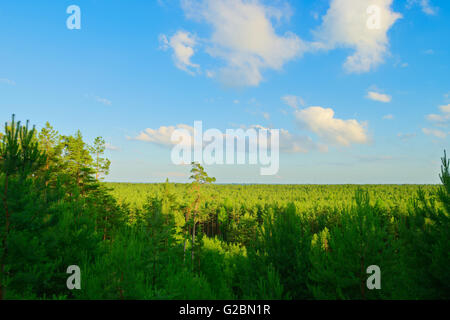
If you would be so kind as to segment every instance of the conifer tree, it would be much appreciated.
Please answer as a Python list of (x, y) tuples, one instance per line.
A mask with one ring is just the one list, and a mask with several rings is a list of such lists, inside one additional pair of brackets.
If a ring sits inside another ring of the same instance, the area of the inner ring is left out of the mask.
[[(35, 126), (30, 131), (28, 121), (25, 126), (21, 125), (20, 121), (16, 123), (13, 114), (11, 124), (5, 124), (5, 132), (0, 143), (0, 172), (2, 179), (2, 190), (1, 194), (3, 205), (2, 220), (4, 223), (1, 230), (2, 240), (2, 251), (0, 254), (0, 300), (5, 294), (5, 266), (8, 256), (10, 229), (11, 231), (11, 219), (17, 213), (13, 210), (18, 206), (10, 199), (19, 196), (17, 193), (11, 193), (11, 189), (17, 192), (19, 188), (13, 184), (19, 184), (25, 186), (25, 179), (44, 164), (45, 154), (38, 148), (38, 144), (35, 135)], [(21, 191), (25, 192), (25, 188)]]
[(92, 182), (91, 176), (94, 172), (93, 166), (93, 162), (88, 145), (84, 141), (81, 132), (78, 130), (76, 134), (72, 136), (63, 136), (62, 138), (64, 143), (63, 156), (64, 163), (66, 171), (70, 176), (74, 177), (76, 186), (82, 188)]
[(190, 163), (192, 166), (190, 179), (193, 180), (191, 184), (191, 189), (194, 195), (194, 200), (191, 207), (192, 211), (192, 217), (190, 221), (190, 225), (192, 226), (192, 246), (191, 255), (192, 263), (194, 260), (194, 251), (196, 247), (196, 229), (197, 219), (199, 214), (199, 210), (202, 199), (202, 194), (201, 190), (202, 186), (208, 184), (212, 183), (216, 181), (216, 177), (209, 177), (205, 170), (203, 166), (195, 162)]
[(273, 266), (274, 270), (280, 275), (280, 280), (285, 291), (283, 295), (296, 299), (306, 299), (310, 298), (309, 291), (307, 287), (307, 273), (310, 267), (308, 257), (309, 250), (310, 236), (305, 227), (306, 223), (296, 211), (295, 204), (289, 203), (286, 209), (271, 210), (264, 215), (264, 220), (259, 232), (259, 236), (255, 244), (254, 249), (256, 253), (251, 250), (250, 255), (256, 264), (256, 268), (262, 268), (262, 274), (267, 274), (267, 266)]
[(57, 157), (60, 156), (62, 146), (60, 143), (60, 137), (57, 131), (51, 126), (49, 122), (46, 122), (45, 128), (42, 128), (38, 136), (40, 148), (46, 153), (47, 157), (45, 163), (45, 170), (49, 170), (51, 165), (55, 162)]
[(409, 265), (414, 265), (411, 271), (411, 276), (414, 280), (416, 284), (414, 293), (418, 298), (445, 299), (450, 299), (450, 276), (447, 270), (450, 263), (450, 188), (450, 161), (444, 150), (444, 155), (441, 159), (441, 172), (439, 176), (442, 183), (437, 192), (430, 197), (426, 196), (424, 190), (420, 189), (417, 198), (413, 205), (404, 236), (405, 245), (408, 249), (405, 259), (407, 260)]
[[(395, 281), (394, 273), (395, 263), (395, 252), (397, 248), (397, 244), (392, 234), (389, 234), (389, 222), (370, 204), (368, 192), (359, 188), (355, 193), (355, 205), (341, 213), (338, 223), (329, 229), (325, 228), (319, 233), (314, 235), (311, 242), (310, 258), (312, 267), (309, 274), (311, 291), (316, 299), (378, 299), (382, 297), (391, 298)], [(368, 290), (366, 283), (368, 277), (367, 268), (372, 265), (380, 266), (383, 276), (382, 281), (384, 290)]]
[(105, 151), (106, 147), (105, 141), (102, 137), (99, 137), (95, 138), (93, 146), (91, 148), (91, 153), (93, 154), (94, 160), (94, 164), (96, 177), (96, 180), (99, 180), (100, 174), (104, 174), (106, 175), (109, 173), (110, 161), (109, 159), (102, 157)]

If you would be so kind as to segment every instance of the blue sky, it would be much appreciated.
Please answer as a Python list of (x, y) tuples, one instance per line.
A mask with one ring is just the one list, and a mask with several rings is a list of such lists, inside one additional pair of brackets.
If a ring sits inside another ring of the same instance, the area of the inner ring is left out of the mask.
[[(6, 122), (14, 112), (22, 121), (28, 119), (40, 129), (47, 120), (64, 135), (80, 129), (88, 142), (101, 135), (108, 141), (107, 155), (112, 160), (111, 173), (106, 180), (136, 182), (187, 181), (189, 167), (172, 165), (167, 134), (180, 125), (193, 126), (195, 120), (202, 120), (204, 128), (226, 129), (256, 125), (283, 130), (279, 173), (273, 176), (260, 176), (258, 165), (207, 165), (207, 171), (221, 183), (438, 183), (439, 157), (449, 145), (450, 103), (450, 43), (450, 2), (442, 0), (330, 0), (308, 1), (184, 0), (124, 1), (90, 0), (68, 1), (5, 1), (0, 2), (0, 116)], [(75, 4), (81, 9), (81, 30), (68, 30), (66, 8)], [(380, 10), (371, 30), (366, 22), (372, 15), (365, 10), (372, 5)]]

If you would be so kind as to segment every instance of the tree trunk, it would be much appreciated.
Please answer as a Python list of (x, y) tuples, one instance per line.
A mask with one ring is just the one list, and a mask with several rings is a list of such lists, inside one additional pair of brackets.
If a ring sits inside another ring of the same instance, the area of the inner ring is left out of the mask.
[(107, 225), (108, 217), (106, 214), (105, 219), (105, 223), (104, 230), (103, 241), (105, 241), (107, 237)]
[(97, 168), (96, 173), (96, 180), (98, 180), (99, 176), (99, 154), (98, 151), (96, 155), (97, 159), (97, 165), (96, 170)]
[[(188, 225), (187, 228), (185, 230), (186, 233), (184, 239), (184, 249), (183, 258), (183, 262), (185, 262), (186, 250), (187, 245), (187, 241), (190, 229)], [(185, 228), (189, 219), (189, 210), (188, 208), (185, 212)]]

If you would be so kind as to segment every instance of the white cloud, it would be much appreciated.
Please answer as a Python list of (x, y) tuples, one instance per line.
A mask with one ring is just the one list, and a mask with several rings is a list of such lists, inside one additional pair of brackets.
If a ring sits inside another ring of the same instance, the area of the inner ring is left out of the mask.
[[(179, 143), (171, 140), (172, 134), (176, 129), (186, 129), (186, 136), (182, 138), (187, 144), (189, 140), (193, 144), (193, 139), (194, 127), (184, 124), (179, 124), (175, 126), (162, 126), (157, 129), (148, 128), (139, 133), (139, 135), (131, 139), (155, 144), (166, 147), (170, 147)], [(313, 141), (310, 137), (293, 134), (285, 129), (279, 129), (279, 144), (280, 152), (289, 153), (306, 153), (312, 150), (317, 150), (321, 152), (325, 152), (328, 150), (327, 146)], [(268, 130), (270, 129), (260, 125), (253, 125), (249, 126), (241, 125), (238, 127), (246, 131), (249, 127), (258, 130)], [(226, 139), (226, 133), (222, 134)]]
[[(305, 42), (292, 32), (277, 33), (274, 25), (280, 25), (282, 21), (290, 19), (292, 12), (285, 0), (272, 0), (273, 6), (262, 0), (181, 0), (182, 7), (187, 18), (211, 26), (212, 33), (199, 41), (187, 31), (179, 31), (169, 39), (164, 35), (159, 36), (163, 49), (173, 48), (176, 67), (193, 74), (200, 71), (200, 66), (191, 62), (195, 47), (201, 42), (201, 48), (212, 57), (222, 62), (222, 65), (205, 70), (205, 75), (209, 78), (215, 78), (230, 86), (258, 86), (264, 79), (264, 70), (280, 70), (288, 62), (303, 55), (304, 53), (341, 48), (354, 49), (354, 53), (347, 57), (344, 67), (346, 71), (359, 73), (371, 71), (384, 62), (389, 53), (389, 45), (388, 32), (392, 26), (402, 16), (391, 9), (392, 0), (331, 0), (329, 9), (322, 19), (322, 24), (314, 32), (314, 42)], [(379, 19), (372, 19), (377, 12)], [(368, 8), (378, 8), (368, 12)]]
[(188, 32), (182, 31), (181, 30), (176, 32), (169, 40), (167, 36), (163, 34), (158, 37), (160, 42), (162, 50), (168, 50), (170, 47), (173, 51), (173, 57), (176, 67), (192, 75), (196, 73), (191, 69), (198, 69), (201, 67), (197, 64), (191, 62), (191, 59), (194, 54), (194, 48), (196, 45), (196, 38)]
[(408, 0), (406, 6), (408, 9), (412, 7), (417, 4), (421, 6), (423, 12), (428, 15), (436, 15), (438, 10), (438, 8), (437, 7), (433, 7), (430, 3), (430, 0)]
[(296, 120), (300, 126), (313, 132), (323, 139), (328, 143), (346, 146), (348, 146), (354, 143), (363, 144), (367, 143), (369, 141), (366, 130), (366, 123), (360, 123), (356, 120), (353, 119), (347, 120), (338, 119), (334, 117), (334, 111), (330, 108), (323, 108), (319, 106), (315, 106), (304, 109), (294, 111), (294, 113)]
[[(344, 65), (344, 69), (348, 72), (356, 72), (354, 73), (368, 72), (384, 62), (385, 57), (389, 54), (389, 41), (387, 33), (392, 26), (402, 15), (395, 12), (391, 9), (392, 0), (332, 0), (328, 11), (322, 19), (322, 24), (314, 33), (317, 41), (313, 46), (317, 49), (322, 49), (329, 50), (341, 47), (354, 49), (355, 53), (348, 57)], [(373, 6), (377, 7), (379, 11), (379, 24), (375, 27), (369, 27), (368, 22), (373, 12), (368, 13), (368, 8)]]
[[(336, 145), (349, 146), (352, 144), (367, 144), (369, 140), (366, 130), (367, 124), (353, 119), (347, 120), (338, 119), (334, 117), (334, 112), (331, 108), (313, 107), (294, 110), (295, 120), (302, 128), (314, 133), (324, 141), (315, 142), (310, 136), (293, 133), (283, 128), (279, 129), (279, 142), (280, 152), (287, 153), (306, 153), (313, 150), (324, 152), (328, 152), (328, 145)], [(153, 143), (162, 146), (170, 147), (178, 144), (178, 141), (172, 141), (171, 138), (174, 131), (178, 129), (185, 129), (186, 136), (182, 139), (187, 143), (193, 143), (193, 139), (194, 127), (184, 124), (179, 124), (175, 126), (162, 126), (157, 129), (148, 128), (139, 133), (133, 140), (143, 141)], [(238, 127), (242, 129), (252, 128), (258, 130), (268, 130), (264, 126), (258, 125), (247, 126), (241, 125)]]
[(312, 150), (317, 150), (321, 152), (327, 152), (329, 148), (325, 145), (316, 143), (308, 136), (304, 136), (292, 134), (287, 130), (283, 129), (280, 129), (280, 151), (286, 153), (306, 153)]
[[(309, 136), (294, 134), (285, 129), (281, 128), (279, 131), (279, 144), (280, 152), (287, 153), (307, 153), (313, 150), (317, 150), (321, 152), (327, 152), (329, 148), (325, 145), (314, 142)], [(269, 130), (269, 128), (264, 127), (260, 125), (253, 125), (249, 127), (258, 130)], [(241, 126), (241, 128), (246, 129), (246, 126)]]
[(179, 143), (171, 140), (172, 134), (175, 130), (180, 129), (186, 129), (186, 137), (191, 137), (182, 141), (191, 141), (193, 144), (193, 138), (194, 128), (191, 126), (183, 124), (179, 124), (175, 126), (161, 126), (160, 128), (156, 129), (147, 128), (132, 140), (136, 140), (154, 143), (161, 146), (173, 146)]
[(366, 97), (372, 100), (381, 102), (386, 103), (390, 102), (392, 99), (393, 98), (389, 95), (380, 93), (373, 91), (369, 91)]
[(450, 104), (446, 105), (439, 106), (439, 110), (442, 112), (439, 114), (428, 114), (426, 117), (427, 120), (433, 122), (437, 125), (445, 126), (450, 120)]
[(446, 139), (447, 133), (445, 132), (440, 130), (434, 129), (423, 128), (422, 130), (424, 134), (428, 135), (432, 135), (438, 138), (444, 139), (445, 137)]
[(442, 113), (449, 114), (450, 114), (450, 104), (446, 105), (439, 106), (439, 110), (440, 109)]
[(301, 97), (293, 95), (286, 95), (281, 98), (287, 105), (295, 109), (297, 109), (301, 106), (305, 106), (305, 102)]
[(394, 117), (392, 114), (388, 114), (384, 116), (383, 115), (383, 119), (387, 120), (391, 120), (395, 118)]
[(0, 83), (6, 84), (9, 85), (14, 85), (12, 86), (16, 85), (16, 82), (12, 80), (5, 78), (0, 78)]
[(182, 5), (187, 17), (201, 22), (205, 22), (212, 26), (212, 35), (206, 42), (206, 52), (213, 57), (224, 61), (224, 66), (210, 75), (218, 78), (227, 85), (234, 86), (257, 86), (263, 79), (262, 71), (266, 69), (280, 70), (287, 62), (301, 55), (306, 49), (306, 45), (294, 34), (290, 32), (280, 35), (276, 33), (272, 22), (290, 17), (290, 11), (268, 6), (257, 0), (248, 1), (244, 0), (202, 0), (198, 1), (188, 0), (182, 0)]
[(430, 114), (426, 116), (427, 120), (434, 122), (440, 123), (444, 123), (448, 121), (450, 119), (450, 115), (449, 114), (445, 115), (439, 114)]

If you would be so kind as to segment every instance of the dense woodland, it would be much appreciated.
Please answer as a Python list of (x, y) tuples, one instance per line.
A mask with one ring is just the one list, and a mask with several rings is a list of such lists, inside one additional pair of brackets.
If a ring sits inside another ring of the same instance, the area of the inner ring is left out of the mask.
[[(191, 184), (122, 184), (101, 182), (109, 170), (110, 162), (104, 157), (105, 143), (100, 136), (90, 145), (84, 141), (81, 132), (66, 136), (59, 133), (48, 124), (40, 132), (12, 119), (5, 125), (0, 144), (0, 240), (0, 299), (450, 299), (449, 199), (450, 191), (449, 159), (443, 155), (440, 177), (442, 184), (433, 186), (403, 185), (217, 185), (200, 164), (192, 163)], [(81, 290), (69, 290), (66, 285), (68, 265), (79, 265), (81, 270)], [(381, 269), (381, 290), (368, 290), (366, 267), (377, 264)]]

